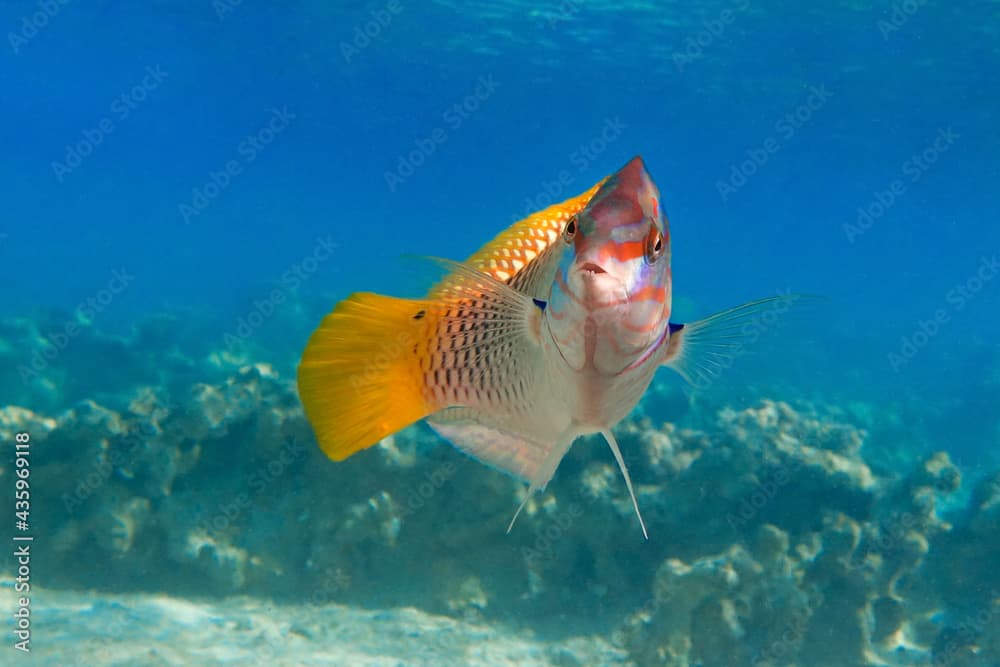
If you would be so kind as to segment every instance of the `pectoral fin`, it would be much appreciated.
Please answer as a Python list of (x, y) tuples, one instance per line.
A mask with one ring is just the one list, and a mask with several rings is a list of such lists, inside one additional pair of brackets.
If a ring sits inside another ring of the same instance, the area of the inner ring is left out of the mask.
[(670, 324), (670, 337), (665, 351), (663, 364), (673, 369), (692, 385), (701, 386), (707, 384), (747, 350), (748, 346), (760, 335), (761, 331), (773, 326), (793, 305), (805, 296), (797, 294), (788, 294), (760, 299), (721, 312), (695, 322), (684, 324)]

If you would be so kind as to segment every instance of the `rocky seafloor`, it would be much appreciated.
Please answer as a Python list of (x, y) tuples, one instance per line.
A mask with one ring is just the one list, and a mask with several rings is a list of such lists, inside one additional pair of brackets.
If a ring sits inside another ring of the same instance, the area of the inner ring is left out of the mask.
[[(588, 438), (574, 445), (546, 492), (530, 499), (510, 535), (505, 530), (525, 491), (521, 484), (466, 458), (418, 426), (342, 463), (332, 463), (317, 449), (296, 397), (292, 376), (239, 350), (209, 351), (195, 362), (154, 322), (130, 338), (108, 339), (87, 330), (36, 376), (18, 377), (11, 345), (0, 352), (23, 396), (0, 409), (0, 442), (10, 442), (17, 431), (31, 432), (35, 657), (47, 664), (199, 664), (470, 665), (474, 664), (735, 666), (1000, 665), (1000, 473), (965, 477), (943, 452), (928, 452), (888, 466), (884, 453), (870, 451), (870, 424), (856, 411), (762, 398), (728, 408), (661, 387), (617, 432), (651, 536), (644, 542), (618, 469), (603, 443)], [(32, 322), (6, 321), (3, 338), (19, 345), (44, 345)], [(89, 398), (79, 375), (97, 371), (96, 354), (113, 357)], [(698, 416), (683, 426), (663, 422), (668, 406)], [(52, 397), (75, 382), (79, 385), (68, 409)], [(13, 488), (13, 469), (9, 458), (0, 467), (1, 488)]]

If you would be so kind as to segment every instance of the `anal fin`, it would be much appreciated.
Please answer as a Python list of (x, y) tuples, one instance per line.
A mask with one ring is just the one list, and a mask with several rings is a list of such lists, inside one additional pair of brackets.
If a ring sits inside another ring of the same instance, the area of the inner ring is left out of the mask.
[(539, 489), (544, 489), (572, 442), (545, 442), (491, 423), (490, 419), (476, 410), (467, 408), (450, 408), (438, 412), (427, 418), (427, 423), (433, 430), (460, 450), (478, 460), (520, 480), (528, 482)]
[(473, 410), (465, 408), (451, 408), (439, 412), (427, 419), (427, 423), (440, 435), (460, 450), (476, 459), (529, 484), (525, 498), (518, 507), (507, 529), (508, 534), (519, 515), (534, 492), (544, 489), (575, 438), (575, 433), (568, 429), (556, 437), (547, 439), (533, 438), (503, 428), (490, 423), (489, 419)]

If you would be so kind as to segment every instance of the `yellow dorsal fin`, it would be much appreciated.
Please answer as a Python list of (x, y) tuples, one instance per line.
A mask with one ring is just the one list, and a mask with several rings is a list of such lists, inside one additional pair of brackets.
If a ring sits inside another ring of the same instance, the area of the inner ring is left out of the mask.
[(356, 293), (339, 303), (311, 336), (298, 369), (298, 389), (306, 414), (314, 429), (320, 448), (331, 458), (339, 461), (412, 424), (438, 409), (424, 394), (424, 382), (421, 363), (435, 320), (430, 303), (383, 296), (371, 293)]
[(606, 179), (602, 180), (586, 192), (534, 213), (515, 223), (481, 248), (465, 262), (469, 265), (491, 275), (495, 279), (506, 282), (521, 271), (560, 237), (566, 222), (570, 217), (582, 211)]

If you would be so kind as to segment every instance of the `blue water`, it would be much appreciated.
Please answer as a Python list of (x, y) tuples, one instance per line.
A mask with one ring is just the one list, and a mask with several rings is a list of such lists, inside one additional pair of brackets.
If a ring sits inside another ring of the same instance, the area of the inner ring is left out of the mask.
[[(0, 222), (0, 298), (2, 317), (35, 319), (44, 333), (59, 329), (74, 310), (113, 285), (116, 270), (132, 278), (89, 319), (108, 335), (134, 335), (150, 317), (167, 315), (180, 353), (199, 362), (276, 290), (282, 297), (249, 337), (255, 351), (289, 374), (312, 328), (337, 300), (358, 289), (405, 295), (415, 290), (401, 254), (463, 258), (531, 209), (578, 194), (639, 153), (659, 186), (672, 228), (674, 290), (678, 318), (691, 319), (783, 289), (825, 297), (737, 365), (732, 380), (712, 389), (749, 404), (749, 384), (847, 406), (855, 401), (904, 421), (916, 451), (943, 449), (974, 473), (996, 459), (1000, 437), (1000, 273), (989, 267), (1000, 258), (1000, 125), (1000, 18), (991, 2), (824, 3), (823, 8), (751, 1), (683, 3), (621, 2), (288, 2), (276, 7), (247, 1), (53, 3), (14, 1), (0, 7), (0, 179), (5, 197)], [(56, 389), (43, 397), (49, 411), (113, 388), (102, 371), (120, 362), (113, 349), (68, 379), (63, 355), (45, 370)], [(44, 400), (19, 381), (14, 366), (29, 363), (28, 353), (5, 355), (0, 405)], [(147, 368), (127, 382), (153, 382)]]
[[(820, 10), (751, 3), (700, 3), (697, 8), (649, 3), (576, 3), (543, 6), (509, 3), (400, 5), (299, 3), (265, 9), (250, 3), (70, 4), (45, 11), (30, 3), (5, 3), (0, 138), (6, 201), (0, 229), (0, 286), (6, 313), (29, 313), (38, 308), (71, 309), (109, 284), (115, 269), (126, 268), (135, 281), (100, 314), (96, 325), (121, 330), (146, 313), (182, 308), (200, 308), (231, 329), (240, 314), (328, 236), (340, 249), (304, 281), (285, 282), (319, 314), (337, 299), (358, 288), (398, 294), (408, 278), (396, 259), (405, 252), (461, 259), (535, 205), (576, 194), (640, 153), (660, 186), (673, 228), (675, 288), (683, 316), (694, 317), (782, 289), (826, 295), (829, 306), (812, 316), (810, 359), (772, 359), (771, 371), (799, 373), (801, 382), (844, 388), (854, 367), (865, 377), (851, 391), (914, 391), (933, 404), (965, 391), (984, 358), (996, 356), (1000, 288), (988, 281), (960, 310), (947, 294), (975, 274), (982, 258), (1000, 252), (996, 184), (998, 168), (996, 16), (985, 3), (878, 6), (840, 2)], [(942, 307), (950, 321), (897, 373), (887, 357)], [(261, 328), (292, 353), (301, 347), (309, 330), (283, 331), (274, 319)], [(275, 134), (245, 143), (268, 125), (277, 109), (288, 115)], [(187, 217), (181, 208), (197, 200), (195, 190), (216, 195)], [(214, 189), (230, 160), (241, 170), (222, 189)], [(859, 227), (859, 207), (880, 213)]]

